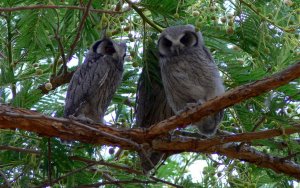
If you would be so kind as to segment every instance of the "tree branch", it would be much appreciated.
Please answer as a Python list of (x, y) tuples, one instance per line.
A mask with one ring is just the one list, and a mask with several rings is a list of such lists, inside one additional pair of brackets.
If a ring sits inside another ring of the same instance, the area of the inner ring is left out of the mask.
[(35, 155), (39, 155), (40, 153), (41, 152), (36, 150), (30, 149), (26, 149), (10, 146), (0, 146), (0, 150), (10, 150), (18, 152), (27, 153), (33, 154)]
[(170, 141), (168, 140), (156, 139), (152, 141), (153, 148), (156, 150), (162, 150), (168, 152), (182, 152), (186, 151), (193, 152), (201, 152), (215, 146), (223, 145), (228, 143), (237, 142), (248, 142), (256, 140), (272, 138), (277, 136), (294, 134), (295, 133), (300, 133), (300, 125), (299, 127), (283, 129), (285, 130), (279, 129), (275, 129), (263, 131), (256, 132), (244, 133), (233, 135), (218, 136), (208, 139), (199, 139), (195, 138), (181, 137), (184, 139), (173, 139)]
[(266, 78), (247, 84), (237, 87), (228, 91), (222, 95), (210, 100), (205, 103), (201, 105), (196, 106), (192, 109), (186, 111), (177, 116), (174, 116), (150, 127), (145, 134), (149, 137), (153, 138), (159, 135), (168, 133), (169, 131), (179, 127), (185, 127), (190, 124), (197, 121), (206, 116), (217, 112), (223, 109), (233, 105), (241, 102), (252, 97), (258, 96), (266, 92), (286, 84), (295, 79), (300, 77), (300, 62), (295, 64), (284, 70)]
[(107, 181), (100, 183), (93, 184), (80, 186), (81, 187), (87, 187), (85, 188), (92, 187), (97, 187), (105, 185), (109, 185), (114, 184), (112, 185), (125, 184), (157, 184), (157, 182), (155, 181), (144, 181), (136, 179), (131, 179), (133, 180), (127, 180), (111, 181)]
[(4, 182), (8, 188), (11, 188), (12, 186), (6, 176), (5, 173), (0, 170), (0, 177), (2, 177), (4, 181)]
[[(88, 159), (87, 159), (80, 157), (74, 156), (69, 158), (72, 160), (74, 160), (81, 161), (87, 163), (91, 163), (101, 165), (107, 166), (113, 168), (122, 170), (132, 174), (141, 175), (143, 176), (145, 174), (142, 172), (126, 166), (123, 166), (111, 163), (108, 163), (104, 161), (96, 161)], [(182, 188), (182, 186), (177, 185), (161, 179), (157, 178), (153, 176), (150, 176), (149, 178), (155, 181), (167, 184), (173, 187), (180, 188)]]
[[(130, 129), (130, 131), (123, 129), (118, 129), (110, 126), (106, 126), (99, 124), (91, 125), (100, 131), (114, 135), (120, 138), (127, 138), (139, 143), (147, 142), (159, 135), (165, 134), (169, 131), (178, 127), (184, 127), (193, 122), (198, 121), (205, 116), (252, 97), (285, 84), (294, 79), (300, 76), (300, 62), (291, 67), (272, 76), (252, 83), (241, 86), (227, 92), (223, 95), (211, 100), (204, 104), (197, 106), (193, 109), (184, 112), (177, 116), (172, 117), (159, 123), (154, 125), (148, 129)], [(0, 108), (0, 128), (19, 128), (30, 131), (36, 132), (43, 135), (50, 136), (56, 136), (68, 140), (74, 140), (74, 139), (89, 143), (101, 144), (120, 145), (120, 143), (104, 137), (99, 137), (95, 131), (88, 130), (85, 128), (79, 127), (75, 122), (62, 118), (57, 118), (45, 116), (29, 110), (13, 108), (11, 107), (2, 105)], [(122, 147), (131, 147), (127, 143), (122, 143)]]
[(52, 90), (54, 90), (60, 86), (64, 84), (69, 83), (75, 71), (71, 71), (73, 72), (66, 72), (68, 73), (58, 75), (52, 78), (51, 79), (52, 88), (51, 90), (47, 90), (45, 86), (46, 84), (47, 83), (41, 84), (43, 85), (38, 86), (38, 88), (41, 92), (43, 94), (47, 94)]
[(50, 182), (45, 182), (40, 186), (35, 187), (37, 188), (41, 188), (53, 185), (56, 183), (57, 183), (63, 179), (74, 174), (79, 172), (90, 167), (94, 166), (96, 164), (90, 163), (92, 164), (89, 164), (80, 168), (79, 168), (67, 173), (64, 175), (52, 181), (52, 185)]
[(67, 61), (71, 60), (73, 54), (76, 46), (81, 36), (82, 31), (84, 26), (84, 24), (88, 16), (91, 6), (93, 0), (89, 0), (86, 6), (85, 10), (83, 14), (82, 19), (80, 23), (78, 28), (77, 33), (73, 42), (70, 47), (70, 49), (67, 59), (68, 57)]
[(280, 26), (277, 24), (276, 23), (276, 22), (272, 20), (260, 13), (261, 12), (252, 5), (253, 4), (248, 3), (243, 0), (239, 0), (240, 2), (241, 3), (248, 7), (250, 9), (254, 12), (260, 17), (264, 20), (265, 20), (274, 26), (283, 31), (287, 32), (291, 32), (295, 31), (295, 28), (287, 28)]
[(278, 157), (274, 157), (267, 154), (262, 153), (250, 147), (244, 147), (239, 150), (237, 149), (237, 145), (233, 144), (232, 144), (227, 147), (218, 146), (210, 148), (207, 150), (202, 152), (211, 154), (214, 153), (227, 156), (228, 157), (232, 159), (237, 159), (251, 163), (256, 165), (260, 167), (267, 168), (271, 169), (278, 173), (283, 173), (287, 175), (291, 176), (299, 180), (300, 180), (300, 165), (297, 164), (291, 161), (282, 161), (282, 159)]
[(143, 13), (138, 7), (138, 6), (133, 3), (129, 0), (125, 0), (140, 16), (143, 20), (159, 32), (163, 31), (162, 30), (162, 28), (161, 27), (157, 25), (147, 17), (143, 14)]
[[(7, 129), (20, 129), (35, 132), (41, 135), (53, 137), (59, 137), (66, 140), (77, 140), (88, 143), (103, 145), (113, 145), (121, 147), (125, 149), (140, 150), (139, 144), (147, 143), (151, 145), (154, 149), (171, 153), (178, 153), (186, 151), (195, 152), (214, 153), (218, 153), (229, 157), (247, 161), (262, 167), (270, 168), (277, 172), (283, 172), (296, 178), (300, 179), (300, 167), (292, 162), (288, 161), (280, 161), (281, 158), (272, 157), (266, 154), (262, 154), (249, 147), (242, 147), (240, 151), (236, 151), (236, 147), (232, 148), (226, 148), (222, 147), (225, 143), (236, 142), (245, 142), (260, 139), (270, 138), (284, 134), (286, 135), (300, 132), (299, 126), (283, 129), (285, 130), (278, 129), (263, 131), (252, 133), (245, 133), (233, 135), (226, 135), (204, 140), (189, 138), (185, 137), (183, 141), (169, 141), (167, 136), (163, 137), (169, 131), (178, 127), (184, 127), (193, 122), (198, 121), (205, 116), (242, 101), (254, 96), (257, 96), (265, 92), (285, 84), (300, 76), (300, 62), (274, 75), (258, 81), (238, 87), (227, 92), (223, 95), (211, 100), (204, 104), (187, 111), (156, 124), (149, 128), (121, 129), (116, 128), (99, 124), (88, 125), (62, 118), (49, 117), (33, 111), (1, 105), (0, 108), (0, 128)], [(159, 135), (158, 139), (152, 140)]]
[[(33, 5), (31, 6), (10, 7), (4, 7), (0, 8), (0, 12), (11, 12), (25, 10), (42, 9), (64, 9), (79, 10), (84, 11), (85, 9), (85, 7), (73, 6), (59, 5)], [(120, 14), (125, 13), (122, 11), (118, 11), (104, 10), (94, 9), (90, 9), (91, 12), (99, 13), (112, 14)]]

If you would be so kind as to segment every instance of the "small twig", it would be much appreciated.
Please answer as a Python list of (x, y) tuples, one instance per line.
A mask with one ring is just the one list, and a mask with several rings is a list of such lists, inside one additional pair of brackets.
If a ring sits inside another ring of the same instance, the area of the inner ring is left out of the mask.
[(6, 59), (7, 58), (1, 51), (0, 54), (0, 58)]
[(124, 0), (139, 14), (142, 18), (142, 19), (155, 29), (159, 32), (161, 32), (163, 29), (159, 26), (157, 25), (143, 14), (143, 12), (136, 6), (138, 5), (136, 5), (129, 0)]
[(110, 180), (107, 182), (116, 182), (111, 184), (115, 184), (117, 187), (122, 188), (124, 187), (120, 185), (119, 180), (117, 180), (113, 177), (106, 173), (102, 173), (102, 175), (105, 179)]
[(25, 168), (24, 166), (21, 170), (20, 168), (20, 173), (18, 175), (14, 174), (15, 175), (14, 179), (9, 182), (12, 183), (17, 182), (17, 181), (20, 177), (24, 175), (25, 171), (24, 172)]
[[(71, 160), (76, 160), (81, 161), (87, 163), (91, 163), (100, 165), (104, 165), (110, 167), (122, 170), (132, 174), (143, 175), (144, 177), (144, 173), (140, 171), (128, 167), (115, 164), (109, 163), (102, 161), (96, 161), (88, 159), (86, 159), (81, 157), (73, 156), (75, 157), (70, 157)], [(177, 188), (182, 188), (182, 186), (177, 185), (167, 181), (157, 178), (153, 176), (150, 176), (149, 178), (154, 180), (157, 181), (164, 183)]]
[[(67, 61), (65, 55), (64, 48), (62, 43), (61, 38), (59, 34), (60, 22), (59, 17), (57, 11), (54, 12), (56, 12), (58, 21), (57, 22), (57, 27), (54, 33), (55, 33), (55, 39), (56, 39), (58, 43), (58, 47), (63, 61), (63, 67), (64, 73), (63, 71), (64, 75), (67, 71)], [(53, 76), (54, 75), (56, 74), (56, 67), (53, 67), (53, 70), (55, 70), (55, 72), (53, 72)]]
[(40, 154), (40, 151), (35, 150), (31, 149), (27, 149), (19, 148), (11, 146), (0, 146), (0, 150), (10, 150), (20, 152), (28, 153), (38, 155)]
[[(251, 132), (253, 132), (265, 121), (266, 117), (267, 116), (264, 116), (260, 118), (253, 128)], [(242, 144), (241, 142), (237, 148), (239, 150), (244, 146), (245, 142), (242, 142)]]
[(295, 152), (297, 153), (291, 154), (289, 155), (280, 159), (282, 162), (289, 160), (295, 157), (300, 154), (300, 152)]
[[(52, 90), (54, 90), (58, 87), (64, 84), (69, 83), (75, 71), (71, 71), (73, 72), (69, 72), (66, 74), (62, 74), (55, 76), (51, 78), (52, 89), (50, 90), (47, 90), (45, 86), (47, 84), (45, 83), (41, 85), (39, 85), (37, 89), (41, 91), (42, 94), (47, 94)], [(55, 63), (54, 66), (56, 66)], [(34, 91), (36, 91), (35, 89)]]
[(52, 139), (48, 138), (48, 152), (47, 150), (48, 154), (48, 179), (50, 186), (53, 185), (52, 180), (52, 172), (51, 167), (52, 169), (51, 160), (51, 140)]
[(177, 185), (167, 181), (157, 178), (153, 176), (150, 176), (150, 178), (156, 181), (158, 181), (169, 185), (176, 188), (183, 188), (183, 186)]
[(5, 174), (5, 173), (0, 170), (0, 176), (2, 176), (2, 178), (3, 178), (5, 183), (8, 188), (11, 188), (12, 186), (9, 181)]
[[(89, 164), (85, 166), (74, 170), (70, 172), (69, 172), (63, 176), (60, 177), (52, 181), (53, 184), (57, 183), (63, 179), (74, 174), (84, 170), (85, 169), (95, 165), (96, 164), (92, 163), (90, 164)], [(36, 188), (43, 188), (51, 185), (50, 184), (49, 182), (48, 182), (43, 183), (41, 186), (37, 186)]]
[(155, 184), (158, 182), (154, 181), (144, 181), (136, 179), (132, 179), (132, 180), (115, 181), (110, 181), (99, 183), (87, 185), (80, 186), (77, 188), (86, 187), (97, 187), (105, 185), (109, 185), (114, 184), (114, 185), (123, 184)]
[(269, 23), (283, 31), (288, 32), (294, 31), (294, 28), (285, 28), (276, 24), (274, 21), (261, 14), (258, 10), (254, 8), (252, 4), (248, 3), (243, 0), (239, 0), (240, 2), (241, 3), (245, 5), (254, 12), (260, 17), (264, 20), (268, 21)]
[(80, 157), (76, 156), (73, 156), (69, 158), (72, 160), (79, 161), (87, 163), (94, 163), (98, 165), (102, 165), (118, 169), (125, 171), (129, 173), (131, 173), (139, 175), (144, 175), (143, 173), (139, 171), (132, 168), (126, 167), (128, 166), (119, 165), (111, 163), (106, 162), (101, 160), (102, 161), (96, 161), (85, 158)]
[(236, 143), (235, 145), (234, 143), (226, 146), (218, 146), (210, 148), (206, 151), (202, 152), (211, 154), (216, 153), (219, 155), (223, 155), (227, 157), (232, 159), (236, 159), (248, 162), (256, 165), (259, 167), (268, 168), (278, 173), (283, 173), (290, 176), (300, 180), (300, 165), (295, 163), (295, 162), (290, 161), (286, 161), (282, 162), (281, 158), (272, 156), (268, 154), (265, 154), (254, 149), (255, 148), (248, 147), (244, 147), (239, 151), (236, 150)]
[(77, 33), (73, 42), (70, 47), (70, 49), (69, 53), (67, 57), (67, 61), (71, 60), (73, 54), (76, 46), (81, 36), (82, 31), (86, 20), (88, 16), (90, 8), (91, 8), (91, 5), (93, 0), (89, 0), (86, 6), (85, 10), (81, 19), (81, 21), (78, 28)]

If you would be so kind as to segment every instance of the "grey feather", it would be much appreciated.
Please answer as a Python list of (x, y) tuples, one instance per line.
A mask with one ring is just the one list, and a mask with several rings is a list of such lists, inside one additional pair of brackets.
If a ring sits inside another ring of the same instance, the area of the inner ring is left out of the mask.
[[(170, 117), (174, 114), (170, 106), (168, 105), (164, 90), (161, 81), (160, 70), (158, 62), (158, 52), (155, 48), (154, 42), (148, 42), (146, 48), (144, 55), (144, 65), (143, 70), (140, 76), (137, 87), (136, 104), (136, 126), (139, 127), (148, 128), (152, 125)], [(149, 173), (153, 171), (152, 169), (154, 169), (159, 166), (158, 164), (169, 156), (168, 154), (153, 150), (151, 147), (145, 150), (146, 156), (140, 151), (139, 154), (141, 162), (141, 166), (144, 173)]]
[[(201, 33), (200, 32), (196, 32), (194, 26), (190, 25), (186, 25), (184, 26), (180, 26), (170, 27), (164, 30), (161, 34), (158, 43), (158, 47), (160, 55), (160, 63), (162, 79), (168, 102), (175, 113), (178, 113), (185, 108), (192, 104), (198, 103), (202, 104), (208, 100), (220, 95), (224, 93), (224, 86), (217, 67), (209, 51), (205, 48)], [(205, 117), (200, 121), (193, 124), (199, 129), (200, 133), (206, 136), (211, 136), (215, 134), (223, 117), (223, 111), (218, 112), (218, 113)]]
[(122, 79), (123, 69), (123, 64), (126, 51), (126, 45), (122, 43), (118, 43), (108, 38), (103, 39), (95, 42), (90, 49), (83, 64), (77, 69), (72, 78), (68, 88), (65, 102), (64, 117), (68, 117), (71, 115), (85, 121), (101, 122), (116, 90)]

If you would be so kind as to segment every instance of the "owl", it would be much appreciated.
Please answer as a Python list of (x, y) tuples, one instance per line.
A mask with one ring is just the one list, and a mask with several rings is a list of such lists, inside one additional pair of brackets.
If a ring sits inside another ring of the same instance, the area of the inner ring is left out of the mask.
[[(161, 82), (160, 70), (158, 62), (158, 50), (156, 49), (156, 45), (152, 40), (145, 44), (147, 45), (143, 55), (144, 57), (144, 66), (137, 85), (135, 116), (136, 118), (136, 127), (148, 128), (152, 125), (170, 117), (174, 114), (172, 110), (168, 104), (163, 86)], [(145, 174), (149, 174), (155, 171), (160, 166), (159, 164), (169, 156), (169, 154), (154, 150), (150, 147), (144, 147), (144, 153), (140, 152), (138, 153), (140, 158), (141, 164), (142, 169)]]
[[(167, 27), (161, 34), (158, 41), (159, 59), (161, 70), (162, 81), (167, 98), (167, 100), (173, 111), (178, 114), (182, 110), (195, 104), (203, 104), (208, 100), (224, 93), (225, 92), (222, 80), (217, 67), (210, 53), (205, 46), (202, 38), (202, 34), (196, 31), (194, 26), (190, 25), (183, 25), (179, 26)], [(223, 117), (223, 110), (212, 115), (203, 118), (198, 122), (193, 123), (199, 130), (200, 134), (208, 137), (215, 134)]]
[(103, 39), (95, 42), (91, 47), (87, 55), (83, 64), (77, 69), (72, 78), (68, 87), (67, 93), (65, 101), (64, 116), (67, 118), (71, 116), (79, 120), (90, 123), (95, 122), (103, 122), (103, 118), (115, 92), (122, 79), (124, 58), (126, 53), (126, 45), (123, 43), (118, 43), (107, 37), (103, 37)]

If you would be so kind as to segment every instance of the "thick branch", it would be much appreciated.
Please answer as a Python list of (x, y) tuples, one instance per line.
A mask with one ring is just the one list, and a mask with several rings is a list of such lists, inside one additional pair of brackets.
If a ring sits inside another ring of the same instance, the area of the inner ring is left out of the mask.
[(197, 121), (206, 116), (217, 112), (223, 109), (243, 101), (252, 97), (258, 96), (266, 92), (286, 84), (295, 79), (300, 77), (300, 61), (294, 65), (269, 77), (247, 84), (238, 87), (231, 90), (220, 96), (201, 105), (199, 105), (192, 109), (184, 112), (177, 116), (174, 116), (155, 125), (151, 126), (147, 132), (147, 137), (151, 137), (153, 138), (164, 133), (168, 133), (169, 131), (174, 129), (178, 127), (185, 127), (190, 124)]
[[(223, 95), (211, 100), (204, 104), (182, 113), (178, 116), (174, 116), (155, 125), (147, 129), (120, 129), (98, 124), (91, 125), (89, 126), (65, 119), (46, 116), (39, 113), (24, 109), (15, 108), (3, 105), (0, 106), (0, 128), (9, 129), (13, 129), (18, 128), (24, 130), (35, 132), (42, 135), (53, 137), (58, 137), (68, 140), (77, 140), (88, 143), (114, 145), (129, 149), (138, 150), (137, 144), (149, 143), (156, 137), (160, 135), (162, 136), (171, 130), (177, 127), (183, 127), (193, 122), (198, 121), (205, 116), (242, 101), (254, 96), (257, 96), (265, 92), (285, 84), (300, 76), (300, 62), (272, 76), (249, 84), (244, 85), (227, 92)], [(270, 168), (277, 172), (284, 172), (284, 173), (300, 179), (300, 167), (292, 162), (286, 162), (274, 157), (256, 152), (255, 150), (244, 147), (239, 151), (234, 148), (225, 148), (221, 147), (222, 144), (232, 142), (245, 142), (260, 139), (270, 138), (285, 134), (292, 134), (300, 131), (298, 127), (288, 128), (284, 130), (271, 130), (253, 133), (246, 133), (234, 135), (226, 135), (206, 140), (190, 139), (188, 138), (184, 141), (170, 141), (166, 138), (162, 137), (152, 142), (154, 149), (175, 153), (186, 151), (213, 153), (218, 153), (229, 157), (247, 161), (262, 167)]]
[[(138, 143), (148, 142), (152, 139), (159, 135), (161, 135), (177, 127), (183, 127), (193, 122), (198, 121), (203, 117), (210, 114), (254, 96), (255, 96), (284, 84), (300, 76), (300, 62), (293, 66), (268, 78), (249, 84), (244, 85), (227, 92), (223, 95), (211, 100), (204, 104), (188, 111), (184, 112), (178, 116), (174, 116), (155, 125), (147, 129), (132, 129), (129, 131), (125, 129), (119, 129), (107, 126), (97, 124), (92, 126), (101, 131), (122, 138), (128, 138), (137, 142)], [(23, 109), (19, 109), (6, 106), (2, 106), (0, 109), (0, 128), (20, 128), (24, 130), (32, 131), (44, 135), (58, 137), (68, 140), (78, 140), (89, 143), (117, 145), (125, 147), (131, 147), (129, 144), (117, 142), (105, 137), (99, 137), (97, 132), (80, 127), (75, 123), (62, 118), (56, 118), (44, 116), (38, 113)]]

